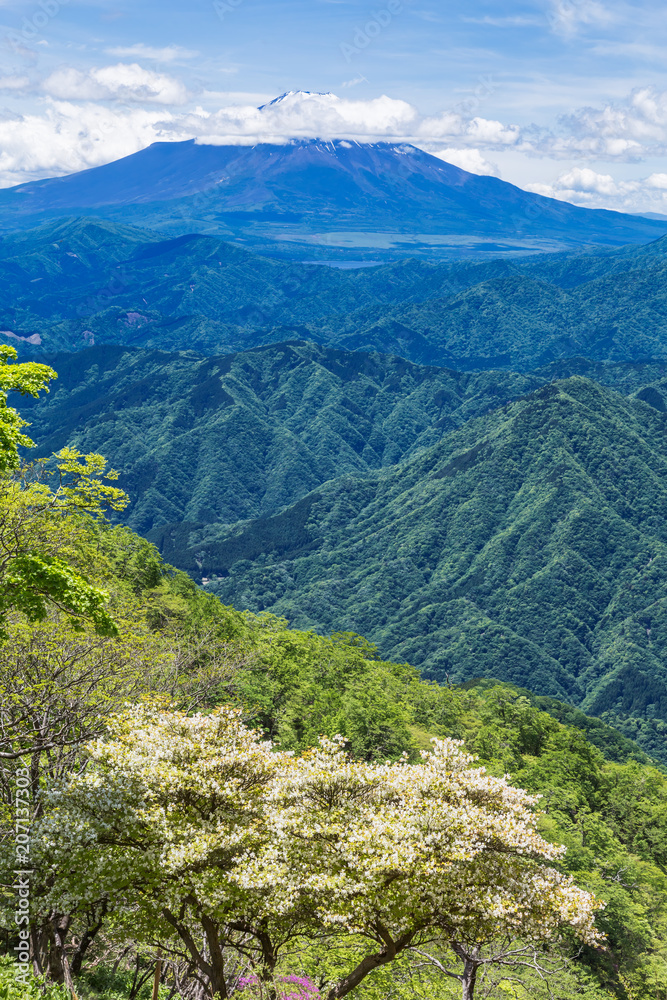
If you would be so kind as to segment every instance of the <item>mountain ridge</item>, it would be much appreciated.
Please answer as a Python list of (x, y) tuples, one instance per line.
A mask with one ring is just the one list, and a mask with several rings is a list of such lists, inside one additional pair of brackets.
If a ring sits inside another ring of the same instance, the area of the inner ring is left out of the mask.
[(284, 615), (300, 627), (359, 631), (377, 643), (385, 656), (414, 663), (433, 679), (459, 681), (489, 675), (565, 700), (615, 723), (647, 747), (656, 738), (650, 719), (667, 720), (667, 598), (667, 521), (660, 512), (667, 508), (667, 427), (665, 414), (577, 376), (550, 384), (483, 417), (475, 418), (420, 455), (365, 477), (343, 477), (326, 484), (281, 514), (240, 526), (204, 552), (201, 572), (209, 579), (208, 587), (230, 604)]
[(589, 253), (435, 264), (409, 259), (364, 269), (344, 270), (272, 259), (212, 236), (193, 234), (174, 237), (100, 220), (75, 218), (0, 237), (0, 333), (26, 353), (76, 349), (103, 342), (170, 350), (193, 349), (207, 354), (231, 353), (289, 339), (310, 339), (337, 349), (398, 354), (418, 364), (439, 365), (465, 370), (501, 367), (527, 370), (560, 358), (582, 355), (615, 362), (667, 355), (667, 237), (646, 245)]

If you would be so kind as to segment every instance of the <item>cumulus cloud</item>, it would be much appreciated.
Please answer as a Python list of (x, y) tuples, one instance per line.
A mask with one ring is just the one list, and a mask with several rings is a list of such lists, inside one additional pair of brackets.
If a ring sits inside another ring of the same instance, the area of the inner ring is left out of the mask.
[(0, 118), (0, 186), (9, 186), (28, 180), (74, 172), (114, 160), (137, 151), (158, 140), (169, 138), (168, 128), (171, 116), (162, 109), (115, 109), (96, 104), (81, 105), (68, 102), (51, 102), (44, 114), (30, 114), (12, 119)]
[(511, 146), (520, 142), (521, 132), (517, 125), (505, 125), (499, 121), (486, 119), (476, 116), (470, 119), (459, 111), (454, 110), (423, 118), (416, 123), (415, 135), (427, 141), (443, 138), (456, 138), (459, 143), (490, 146)]
[(168, 75), (147, 70), (136, 63), (119, 63), (114, 65), (91, 69), (85, 72), (67, 66), (59, 68), (43, 81), (42, 90), (51, 97), (64, 100), (115, 100), (136, 103), (171, 105), (184, 105), (189, 98), (189, 93), (182, 82)]
[(667, 91), (659, 91), (653, 87), (643, 87), (635, 90), (623, 101), (608, 104), (600, 108), (583, 108), (571, 115), (560, 118), (560, 133), (547, 135), (538, 145), (539, 150), (549, 155), (563, 157), (581, 156), (634, 161), (653, 155), (664, 155), (667, 151)]
[(461, 112), (454, 110), (431, 116), (422, 116), (416, 107), (405, 101), (384, 96), (369, 100), (342, 99), (332, 94), (311, 94), (296, 91), (260, 107), (237, 105), (210, 114), (200, 110), (181, 118), (176, 126), (183, 136), (194, 135), (200, 142), (215, 143), (263, 141), (285, 142), (294, 137), (349, 138), (364, 141), (382, 140), (417, 141), (423, 143), (441, 143), (443, 139), (455, 139), (457, 146), (472, 145), (506, 146), (516, 144), (521, 136), (518, 127), (477, 117), (467, 118)]
[(474, 174), (499, 177), (500, 173), (498, 166), (484, 158), (478, 149), (470, 148), (456, 148), (448, 147), (434, 153), (437, 157), (462, 169)]
[(135, 151), (157, 140), (195, 139), (204, 144), (250, 144), (260, 141), (283, 143), (295, 137), (346, 138), (362, 141), (407, 141), (437, 152), (447, 149), (465, 169), (494, 175), (498, 169), (482, 157), (481, 148), (502, 149), (516, 146), (521, 136), (518, 127), (478, 117), (466, 118), (459, 110), (425, 117), (410, 103), (384, 96), (369, 101), (342, 99), (332, 94), (291, 93), (266, 104), (235, 103), (212, 112), (200, 107), (177, 112), (173, 106), (185, 99), (184, 88), (173, 78), (131, 65), (122, 64), (84, 72), (68, 67), (58, 69), (41, 86), (49, 95), (44, 112), (0, 119), (0, 185), (6, 186), (39, 177), (62, 174), (107, 162)]
[(603, 208), (629, 212), (638, 212), (651, 211), (660, 213), (667, 211), (667, 173), (654, 173), (645, 178), (626, 180), (616, 180), (609, 174), (599, 172), (587, 167), (577, 167), (562, 173), (553, 183), (547, 184), (542, 183), (526, 185), (527, 189), (545, 196), (591, 208)]

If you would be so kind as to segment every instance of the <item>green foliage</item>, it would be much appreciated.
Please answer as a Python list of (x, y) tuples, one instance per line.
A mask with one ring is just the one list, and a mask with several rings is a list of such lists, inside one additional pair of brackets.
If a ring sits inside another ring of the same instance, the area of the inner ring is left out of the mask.
[(17, 365), (9, 364), (10, 360), (16, 360), (18, 355), (14, 348), (6, 345), (0, 345), (0, 475), (20, 466), (19, 447), (34, 447), (30, 438), (22, 432), (22, 428), (29, 424), (19, 416), (17, 411), (7, 405), (7, 393), (12, 391), (37, 397), (42, 389), (48, 392), (48, 382), (57, 376), (54, 370), (45, 365), (29, 362)]
[[(133, 599), (154, 631), (141, 640), (154, 655), (173, 637), (218, 636), (234, 669), (220, 692), (214, 684), (203, 693), (202, 707), (233, 699), (242, 705), (246, 720), (270, 736), (285, 749), (302, 750), (324, 735), (347, 734), (353, 754), (371, 760), (395, 759), (403, 752), (415, 761), (434, 735), (459, 737), (495, 774), (509, 773), (515, 783), (544, 795), (545, 837), (569, 844), (566, 867), (582, 885), (609, 902), (604, 918), (612, 949), (608, 955), (587, 954), (585, 967), (565, 973), (551, 985), (555, 996), (604, 997), (607, 988), (623, 996), (615, 965), (628, 985), (626, 997), (661, 996), (656, 987), (667, 968), (667, 887), (665, 883), (667, 779), (630, 743), (603, 724), (550, 699), (545, 713), (538, 698), (509, 686), (490, 681), (466, 686), (441, 686), (421, 679), (412, 667), (383, 661), (372, 644), (351, 632), (325, 637), (289, 628), (285, 621), (268, 614), (243, 614), (220, 605), (216, 598), (198, 589), (188, 577), (165, 567), (155, 549), (127, 529), (90, 521), (79, 558), (93, 581), (107, 588), (117, 608), (119, 600)], [(101, 971), (80, 995), (122, 997), (124, 985)], [(412, 978), (386, 980), (381, 973), (368, 981), (371, 995), (386, 989), (407, 1000)], [(449, 998), (445, 984), (429, 978), (417, 988), (426, 996)], [(589, 728), (601, 746), (613, 747), (616, 760), (611, 762), (586, 738)], [(573, 720), (578, 728), (563, 725), (558, 716)], [(525, 996), (540, 997), (537, 987), (529, 987)], [(595, 981), (587, 984), (585, 969), (595, 973)]]
[[(134, 1000), (151, 1000), (153, 993), (153, 976), (151, 975), (137, 988), (134, 971), (126, 970), (115, 971), (109, 966), (103, 964), (77, 981), (77, 989), (80, 1000), (127, 1000), (134, 986)], [(159, 1000), (168, 1000), (171, 991), (162, 984), (159, 989)]]
[(409, 726), (412, 714), (405, 703), (405, 686), (418, 677), (412, 669), (380, 661), (374, 648), (353, 634), (338, 634), (330, 639), (289, 629), (285, 621), (264, 615), (258, 617), (246, 616), (250, 629), (249, 641), (254, 654), (238, 672), (233, 682), (233, 691), (248, 712), (249, 720), (285, 749), (303, 750), (316, 744), (320, 735), (344, 734), (355, 757), (366, 760), (396, 759), (405, 751), (416, 752)]
[(116, 635), (116, 628), (105, 607), (106, 593), (92, 585), (71, 562), (75, 557), (75, 541), (86, 529), (87, 519), (103, 516), (103, 504), (121, 511), (127, 502), (126, 494), (104, 481), (118, 478), (115, 470), (107, 470), (105, 459), (95, 453), (83, 457), (76, 449), (65, 448), (54, 456), (58, 482), (54, 490), (44, 481), (53, 473), (44, 462), (22, 468), (11, 474), (0, 474), (0, 580), (3, 588), (0, 597), (0, 635), (3, 621), (12, 610), (23, 612), (33, 622), (44, 620), (50, 607), (55, 607), (65, 612), (79, 628), (89, 623), (100, 635)]
[(32, 622), (42, 621), (47, 617), (48, 609), (54, 606), (66, 611), (77, 628), (84, 629), (84, 622), (91, 624), (98, 635), (116, 636), (118, 632), (116, 625), (106, 610), (107, 593), (90, 585), (65, 562), (53, 556), (19, 555), (11, 561), (5, 574), (0, 602), (0, 620), (11, 610), (21, 611)]
[(71, 996), (64, 987), (53, 984), (46, 985), (31, 976), (27, 986), (21, 981), (17, 980), (15, 963), (7, 957), (0, 956), (0, 1000), (71, 1000)]

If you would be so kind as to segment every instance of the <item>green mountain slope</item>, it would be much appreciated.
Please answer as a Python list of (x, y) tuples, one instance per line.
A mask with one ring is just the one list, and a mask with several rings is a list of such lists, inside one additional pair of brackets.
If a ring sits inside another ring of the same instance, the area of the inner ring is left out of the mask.
[[(449, 297), (395, 306), (376, 306), (359, 309), (343, 319), (328, 320), (319, 327), (319, 338), (346, 350), (380, 350), (393, 352), (420, 363), (451, 365), (460, 368), (504, 367), (525, 369), (580, 355), (594, 360), (609, 361), (667, 357), (667, 260), (661, 255), (649, 258), (651, 264), (621, 272), (614, 269), (566, 289), (545, 279), (536, 268), (532, 274), (511, 274), (491, 278)], [(543, 268), (549, 274), (548, 261)]]
[(192, 524), (227, 523), (277, 512), (325, 482), (344, 473), (361, 474), (393, 463), (439, 440), (448, 430), (542, 384), (549, 376), (508, 373), (462, 373), (440, 368), (417, 366), (396, 357), (335, 351), (298, 341), (215, 358), (104, 346), (49, 358), (60, 375), (51, 393), (36, 404), (21, 400), (40, 454), (49, 454), (71, 441), (84, 451), (96, 450), (106, 455), (123, 474), (122, 484), (132, 499), (127, 522), (145, 533), (156, 525), (184, 521)]
[(641, 400), (630, 400), (579, 377), (543, 387), (527, 397), (470, 422), (422, 454), (394, 468), (363, 477), (344, 477), (326, 484), (283, 513), (244, 525), (222, 539), (193, 547), (210, 587), (230, 604), (284, 614), (301, 627), (351, 629), (377, 641), (384, 655), (420, 665), (428, 676), (458, 680), (491, 675), (579, 705), (591, 713), (614, 718), (653, 752), (665, 753), (664, 737), (650, 720), (667, 720), (667, 417)]
[(348, 270), (270, 260), (217, 238), (191, 234), (171, 239), (150, 231), (99, 220), (76, 218), (49, 223), (34, 230), (0, 236), (0, 328), (22, 338), (39, 335), (43, 347), (77, 349), (95, 340), (176, 349), (190, 348), (218, 351), (231, 344), (253, 346), (252, 332), (284, 323), (299, 324), (378, 303), (395, 304), (454, 294), (485, 278), (512, 272), (511, 264), (501, 261), (457, 265), (430, 265), (410, 260), (375, 268)]
[[(342, 473), (360, 475), (398, 462), (435, 443), (462, 424), (567, 373), (581, 373), (630, 392), (661, 377), (662, 364), (601, 366), (580, 360), (524, 374), (503, 371), (468, 373), (415, 365), (393, 356), (335, 351), (304, 342), (290, 342), (217, 358), (106, 346), (48, 358), (60, 375), (51, 392), (37, 403), (22, 398), (19, 405), (32, 422), (31, 434), (39, 444), (38, 454), (48, 454), (71, 442), (82, 450), (103, 452), (122, 474), (122, 483), (132, 500), (125, 519), (136, 530), (178, 536), (178, 544), (167, 540), (170, 561), (197, 570), (186, 550), (191, 533), (212, 522), (226, 524), (276, 513)], [(664, 405), (658, 389), (653, 404)]]
[[(380, 761), (405, 754), (414, 761), (434, 736), (460, 738), (493, 774), (510, 774), (514, 783), (542, 796), (540, 830), (547, 839), (568, 846), (561, 868), (607, 903), (599, 922), (608, 939), (606, 951), (587, 949), (581, 957), (549, 978), (553, 996), (586, 996), (594, 1000), (647, 996), (666, 975), (667, 906), (665, 893), (667, 780), (663, 767), (617, 731), (565, 704), (490, 680), (459, 687), (425, 682), (411, 666), (382, 661), (372, 645), (356, 634), (338, 634), (327, 638), (291, 628), (274, 616), (242, 614), (225, 606), (165, 565), (154, 548), (128, 530), (87, 522), (81, 536), (80, 566), (111, 594), (116, 610), (124, 609), (119, 643), (145, 636), (146, 670), (131, 691), (134, 699), (158, 694), (188, 711), (229, 703), (242, 707), (244, 719), (285, 749), (301, 751), (315, 744), (321, 735), (344, 734), (354, 758)], [(39, 738), (24, 720), (23, 749), (28, 746), (44, 792), (60, 777), (62, 756), (77, 768), (84, 764), (77, 744), (79, 721), (90, 726), (90, 717), (76, 715), (92, 703), (105, 716), (127, 695), (95, 682), (94, 668), (86, 674), (85, 694), (72, 707), (72, 688), (62, 664), (83, 659), (86, 636), (76, 632), (77, 646), (56, 615), (31, 627), (15, 621), (19, 637), (0, 644), (0, 664), (5, 684), (16, 670), (16, 657), (41, 655), (39, 686), (19, 675), (23, 700), (10, 719), (20, 718), (26, 703), (41, 708), (46, 691), (51, 712), (41, 717), (54, 744), (39, 752)], [(135, 960), (109, 953), (108, 933), (126, 950), (133, 946), (132, 931), (120, 931), (112, 916), (74, 971), (77, 997), (104, 1000), (130, 995)], [(0, 993), (9, 1000), (24, 1000), (26, 994), (4, 962), (0, 967)], [(15, 896), (4, 895), (0, 924), (10, 944), (14, 928)], [(414, 997), (414, 983), (398, 973), (387, 985), (399, 1000)], [(166, 669), (163, 655), (174, 643), (188, 668), (177, 672)], [(45, 883), (34, 879), (33, 911), (43, 919)], [(17, 734), (5, 724), (0, 748), (10, 754)], [(322, 952), (310, 948), (299, 959), (321, 969)], [(0, 828), (8, 839), (12, 828), (8, 811), (2, 811)], [(359, 994), (369, 1000), (379, 995), (377, 988)], [(529, 979), (521, 996), (535, 996)], [(69, 728), (61, 729), (64, 702)], [(84, 932), (87, 913), (74, 926)], [(49, 889), (59, 874), (50, 869)], [(4, 777), (15, 772), (11, 758)]]

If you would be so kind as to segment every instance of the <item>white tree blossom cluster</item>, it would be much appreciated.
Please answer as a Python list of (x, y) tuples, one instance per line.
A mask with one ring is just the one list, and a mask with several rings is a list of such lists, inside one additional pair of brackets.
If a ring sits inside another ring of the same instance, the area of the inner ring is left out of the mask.
[(456, 740), (436, 740), (421, 762), (368, 763), (352, 760), (339, 737), (299, 756), (279, 751), (244, 726), (236, 709), (225, 707), (195, 716), (140, 705), (113, 719), (107, 737), (91, 745), (89, 768), (51, 792), (37, 836), (42, 865), (51, 869), (52, 905), (71, 911), (104, 898), (113, 909), (116, 920), (131, 926), (134, 935), (188, 959), (216, 998), (229, 996), (228, 955), (244, 955), (271, 996), (279, 956), (293, 940), (352, 934), (367, 942), (365, 953), (355, 952), (354, 967), (328, 987), (328, 1000), (344, 997), (375, 969), (436, 935), (449, 944), (464, 963), (463, 997), (472, 997), (480, 950), (486, 942), (508, 935), (542, 943), (566, 933), (591, 946), (602, 944), (594, 920), (601, 903), (554, 867), (563, 852), (538, 834), (537, 799), (479, 767)]

